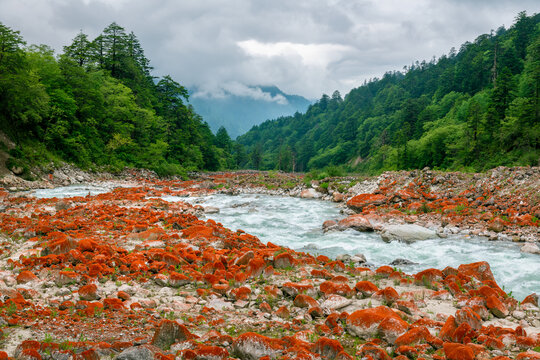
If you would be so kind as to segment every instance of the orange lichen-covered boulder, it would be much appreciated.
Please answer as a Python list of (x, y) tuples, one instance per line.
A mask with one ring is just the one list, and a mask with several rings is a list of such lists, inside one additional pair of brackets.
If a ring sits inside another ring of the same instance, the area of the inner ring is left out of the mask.
[(339, 220), (338, 225), (340, 229), (347, 229), (351, 228), (358, 231), (371, 231), (375, 230), (367, 218), (360, 214), (349, 215), (346, 219)]
[(486, 307), (490, 310), (492, 314), (499, 318), (504, 318), (504, 317), (508, 316), (509, 312), (508, 308), (506, 307), (504, 303), (499, 300), (496, 296), (492, 295), (486, 298)]
[(379, 324), (377, 333), (381, 338), (385, 339), (388, 343), (393, 344), (397, 338), (407, 332), (409, 326), (407, 322), (398, 317), (387, 317)]
[(378, 205), (383, 203), (388, 199), (384, 195), (376, 194), (360, 194), (350, 199), (347, 203), (348, 206), (356, 210), (362, 211), (363, 208), (372, 205)]
[(362, 345), (356, 355), (361, 357), (362, 358), (378, 360), (391, 360), (391, 358), (385, 350), (376, 345), (372, 343), (367, 343), (363, 345)]
[(363, 297), (369, 297), (373, 294), (379, 290), (377, 286), (371, 282), (369, 281), (359, 281), (355, 286), (356, 291), (362, 294)]
[(338, 340), (330, 339), (326, 337), (320, 337), (315, 343), (312, 348), (313, 352), (320, 354), (323, 358), (328, 359), (335, 359), (339, 353), (343, 352), (344, 350), (343, 346)]
[(364, 338), (373, 337), (377, 335), (381, 335), (387, 337), (392, 343), (399, 336), (405, 333), (408, 328), (408, 324), (399, 317), (394, 311), (387, 307), (383, 306), (373, 308), (358, 310), (349, 315), (346, 320), (347, 329), (353, 334)]
[(162, 320), (157, 327), (155, 331), (152, 339), (151, 344), (159, 348), (164, 349), (168, 349), (172, 344), (192, 339), (194, 336), (187, 328), (187, 327), (175, 321), (167, 320)]
[(37, 280), (38, 280), (37, 276), (32, 273), (33, 272), (27, 271), (21, 271), (21, 272), (16, 278), (16, 280), (18, 284), (22, 284)]
[(294, 305), (301, 308), (306, 308), (315, 307), (319, 305), (317, 301), (311, 297), (307, 295), (303, 294), (299, 294), (295, 297), (294, 301)]
[(482, 326), (482, 320), (480, 316), (476, 313), (469, 307), (464, 307), (464, 308), (457, 310), (455, 316), (455, 321), (458, 326), (463, 323), (467, 323), (472, 329), (476, 330), (480, 330)]
[(97, 294), (97, 286), (94, 284), (88, 284), (83, 286), (77, 291), (81, 300), (90, 301), (91, 301), (95, 300), (99, 298)]
[(474, 277), (481, 281), (489, 280), (494, 281), (495, 280), (488, 263), (484, 261), (479, 262), (468, 264), (463, 264), (458, 267), (459, 272), (465, 275)]
[(350, 288), (348, 284), (335, 282), (333, 281), (326, 281), (320, 284), (320, 288), (321, 292), (325, 294), (325, 296), (328, 296), (332, 294), (336, 294), (344, 296), (348, 296), (352, 293), (352, 289)]
[(474, 360), (474, 351), (469, 346), (461, 344), (455, 343), (444, 343), (443, 346), (446, 359), (451, 360)]
[(278, 358), (283, 348), (282, 340), (274, 339), (258, 334), (252, 332), (248, 332), (239, 336), (234, 340), (232, 345), (233, 349), (233, 353), (237, 354), (242, 359), (256, 360), (266, 356), (272, 359)]
[(290, 254), (286, 252), (284, 253), (278, 254), (274, 259), (274, 267), (277, 269), (283, 269), (290, 268), (294, 263), (294, 259), (291, 254)]
[(399, 295), (395, 289), (391, 287), (387, 287), (379, 290), (372, 295), (373, 299), (382, 301), (388, 304), (389, 305), (393, 304), (395, 301), (399, 299)]
[(394, 344), (397, 347), (405, 345), (413, 345), (427, 343), (432, 341), (433, 337), (425, 326), (421, 326), (417, 327), (414, 327), (402, 335), (397, 338)]
[(249, 297), (251, 293), (251, 289), (250, 289), (247, 287), (241, 287), (231, 290), (230, 293), (231, 297), (236, 300), (247, 300)]

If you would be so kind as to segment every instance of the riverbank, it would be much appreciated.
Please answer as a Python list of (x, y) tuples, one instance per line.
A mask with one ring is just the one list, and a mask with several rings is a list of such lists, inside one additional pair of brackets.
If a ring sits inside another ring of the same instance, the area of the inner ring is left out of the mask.
[(384, 232), (389, 226), (414, 224), (431, 230), (442, 238), (454, 234), (480, 236), (495, 240), (513, 241), (523, 243), (523, 251), (539, 254), (540, 196), (540, 167), (505, 168), (501, 167), (481, 174), (453, 173), (425, 170), (387, 172), (377, 177), (358, 177), (328, 178), (315, 181), (305, 182), (302, 175), (276, 173), (204, 174), (196, 178), (203, 187), (212, 188), (219, 192), (233, 194), (253, 192), (257, 193), (317, 198), (338, 202), (344, 204), (344, 213), (351, 215), (358, 214), (340, 224), (330, 222), (327, 226), (337, 230), (352, 227), (363, 230)]
[[(241, 174), (207, 174), (189, 181), (125, 178), (121, 182), (138, 182), (136, 187), (120, 187), (104, 194), (63, 199), (38, 199), (2, 191), (0, 282), (2, 301), (0, 308), (1, 347), (12, 357), (27, 359), (68, 357), (130, 359), (175, 358), (223, 359), (229, 357), (252, 359), (263, 357), (345, 359), (370, 356), (375, 359), (422, 357), (426, 359), (481, 359), (502, 356), (509, 358), (532, 359), (540, 357), (534, 350), (540, 345), (540, 320), (537, 295), (533, 294), (520, 302), (498, 286), (487, 262), (476, 263), (406, 274), (388, 266), (371, 269), (361, 266), (353, 259), (336, 260), (295, 251), (270, 243), (264, 243), (240, 230), (233, 231), (214, 221), (198, 219), (204, 207), (183, 202), (166, 202), (159, 197), (200, 195), (221, 192), (263, 191), (284, 192), (297, 196), (319, 196), (319, 188), (328, 190), (322, 197), (339, 200), (333, 182), (307, 185), (301, 176), (276, 173), (245, 173)], [(349, 187), (342, 187), (344, 204), (373, 183), (373, 178), (357, 182), (347, 179)], [(361, 208), (361, 216), (369, 216), (377, 207), (372, 204)], [(389, 200), (379, 204), (381, 210), (393, 203)], [(373, 194), (389, 197), (390, 192)], [(415, 215), (405, 213), (398, 218)]]

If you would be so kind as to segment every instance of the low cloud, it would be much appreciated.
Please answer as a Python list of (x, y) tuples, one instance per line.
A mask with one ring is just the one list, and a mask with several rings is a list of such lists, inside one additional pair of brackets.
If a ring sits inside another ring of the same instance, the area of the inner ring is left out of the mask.
[(260, 87), (254, 86), (256, 87), (247, 86), (238, 82), (231, 82), (229, 83), (224, 83), (219, 87), (210, 89), (199, 90), (191, 96), (193, 97), (222, 98), (226, 98), (232, 95), (235, 96), (251, 98), (257, 100), (261, 100), (269, 102), (275, 102), (281, 105), (288, 105), (288, 100), (281, 94), (272, 95), (271, 93), (263, 91)]

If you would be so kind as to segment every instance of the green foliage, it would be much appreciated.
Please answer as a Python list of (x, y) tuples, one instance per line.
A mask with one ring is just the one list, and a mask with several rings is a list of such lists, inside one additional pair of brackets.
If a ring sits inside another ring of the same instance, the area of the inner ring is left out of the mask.
[[(342, 170), (375, 173), (382, 171), (428, 167), (437, 169), (474, 170), (480, 171), (501, 165), (538, 165), (540, 151), (540, 14), (528, 16), (523, 12), (518, 14), (515, 24), (508, 30), (502, 27), (492, 34), (485, 34), (436, 60), (416, 62), (401, 72), (388, 72), (380, 79), (374, 79), (353, 90), (343, 99), (337, 93), (331, 97), (324, 95), (303, 114), (266, 121), (238, 138), (238, 142), (259, 159), (254, 167), (264, 169), (283, 169), (284, 163), (295, 171), (310, 172), (305, 181), (325, 178), (311, 171), (324, 169), (325, 175), (332, 176), (331, 166), (340, 165)], [(294, 155), (286, 158), (287, 151)]]
[(127, 166), (154, 169), (159, 175), (175, 175), (186, 176), (188, 170), (204, 169), (215, 170), (236, 167), (233, 150), (238, 154), (238, 161), (244, 163), (243, 149), (240, 145), (234, 146), (227, 133), (221, 130), (216, 138), (202, 119), (188, 103), (188, 94), (186, 89), (167, 75), (155, 82), (150, 72), (151, 68), (136, 36), (115, 23), (108, 26), (99, 36), (91, 40), (82, 31), (74, 38), (72, 44), (65, 46), (63, 55), (55, 56), (52, 49), (44, 45), (26, 47), (20, 33), (0, 24), (0, 116), (0, 126), (17, 144), (18, 155), (9, 160), (10, 166), (22, 167), (26, 175), (33, 166), (61, 160), (72, 162), (84, 168), (99, 167), (113, 171), (120, 171)]

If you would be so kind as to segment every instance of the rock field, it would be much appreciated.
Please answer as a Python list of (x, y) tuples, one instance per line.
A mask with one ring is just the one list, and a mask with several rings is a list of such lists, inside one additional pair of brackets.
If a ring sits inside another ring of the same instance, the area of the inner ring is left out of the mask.
[[(74, 359), (260, 359), (540, 359), (540, 313), (537, 293), (518, 301), (498, 287), (487, 261), (408, 274), (389, 266), (366, 268), (347, 256), (339, 260), (298, 252), (270, 243), (265, 244), (241, 230), (234, 232), (211, 220), (200, 220), (205, 209), (182, 202), (170, 203), (158, 198), (165, 195), (189, 196), (193, 194), (257, 192), (319, 198), (341, 202), (347, 219), (325, 222), (327, 232), (352, 227), (360, 231), (378, 231), (388, 240), (417, 241), (419, 236), (445, 236), (452, 233), (471, 234), (524, 243), (530, 253), (538, 250), (540, 168), (497, 168), (485, 174), (442, 173), (430, 170), (386, 173), (376, 178), (332, 178), (306, 183), (300, 175), (255, 172), (196, 174), (192, 180), (159, 180), (144, 172), (129, 175), (129, 187), (120, 187), (101, 195), (56, 199), (38, 199), (17, 191), (37, 186), (4, 178), (0, 198), (0, 358), (69, 360)], [(98, 180), (98, 176), (71, 171), (39, 182), (40, 187)]]

